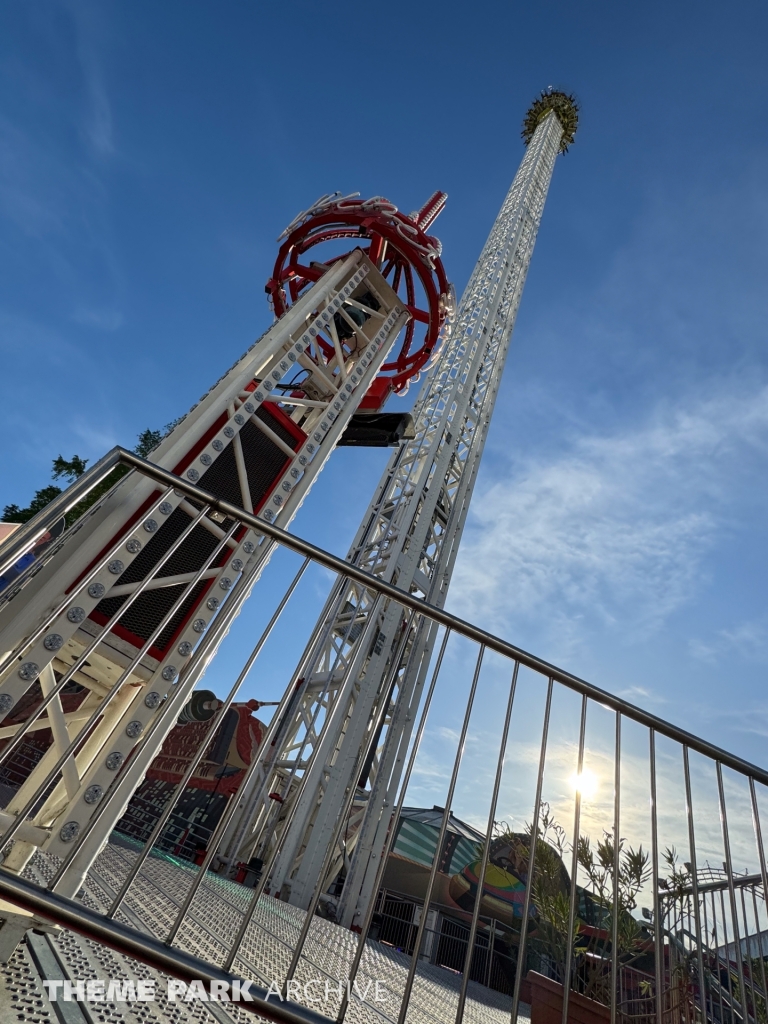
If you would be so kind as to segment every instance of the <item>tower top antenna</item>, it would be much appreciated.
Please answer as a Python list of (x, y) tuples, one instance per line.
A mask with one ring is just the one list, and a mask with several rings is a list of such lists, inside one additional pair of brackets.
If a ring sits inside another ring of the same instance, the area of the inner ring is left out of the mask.
[(541, 92), (540, 96), (534, 100), (525, 117), (521, 136), (527, 146), (530, 142), (538, 125), (549, 112), (553, 110), (563, 129), (560, 145), (560, 152), (566, 152), (574, 140), (579, 118), (579, 105), (574, 95), (550, 88)]

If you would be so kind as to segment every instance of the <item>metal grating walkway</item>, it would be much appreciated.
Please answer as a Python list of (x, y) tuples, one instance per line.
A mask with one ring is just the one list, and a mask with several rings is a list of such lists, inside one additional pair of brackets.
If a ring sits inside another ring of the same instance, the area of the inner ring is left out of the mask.
[[(154, 1002), (64, 1004), (75, 1022), (106, 1024), (204, 1024), (254, 1021), (254, 1015), (231, 1005), (167, 1000), (167, 977), (149, 967), (68, 931), (49, 937), (34, 936), (33, 943), (48, 943), (61, 967), (60, 978), (134, 981), (155, 980)], [(222, 964), (229, 944), (240, 923), (253, 890), (209, 872), (195, 899), (177, 939), (178, 946), (211, 963)], [(165, 854), (151, 854), (118, 913), (117, 919), (154, 937), (163, 937), (171, 926), (197, 869)], [(272, 979), (282, 980), (304, 920), (304, 911), (263, 895), (233, 967), (236, 973), (268, 987)], [(375, 941), (368, 941), (357, 981), (359, 991), (372, 993), (367, 1001), (352, 1000), (346, 1019), (357, 1024), (380, 1024), (396, 1020), (410, 960), (408, 955)], [(339, 926), (317, 917), (313, 921), (296, 977), (301, 984), (315, 979), (329, 985), (329, 999), (313, 1006), (333, 1020), (338, 1010), (337, 979), (347, 977), (358, 937)], [(27, 942), (21, 945), (8, 965), (0, 965), (0, 982), (5, 988), (1, 1022), (22, 1020), (35, 1024), (54, 1024), (60, 1019), (43, 993), (41, 971)], [(423, 963), (418, 970), (407, 1017), (409, 1024), (439, 1024), (455, 1015), (461, 976), (445, 968)], [(116, 834), (98, 857), (79, 898), (92, 909), (105, 913), (141, 846)], [(510, 1017), (512, 999), (471, 981), (464, 1019), (475, 1024), (506, 1024)], [(56, 858), (38, 852), (24, 874), (32, 881), (45, 885), (56, 871)], [(376, 980), (387, 1000), (374, 1003), (372, 997)], [(529, 1017), (528, 1006), (520, 1005), (520, 1018)]]

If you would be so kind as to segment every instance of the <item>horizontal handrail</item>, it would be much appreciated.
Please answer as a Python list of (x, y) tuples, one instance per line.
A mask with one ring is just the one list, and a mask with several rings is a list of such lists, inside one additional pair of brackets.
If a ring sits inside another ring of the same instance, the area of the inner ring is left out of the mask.
[(12, 534), (0, 547), (0, 576), (18, 561), (45, 533), (82, 500), (120, 464), (125, 464), (123, 457), (126, 451), (117, 445), (92, 467), (81, 475), (66, 489), (19, 529)]
[[(743, 888), (762, 887), (763, 883), (762, 874), (734, 875), (731, 881), (734, 889)], [(697, 881), (696, 890), (699, 894), (707, 892), (727, 891), (729, 887), (729, 879), (725, 877), (720, 880), (708, 882)], [(682, 895), (692, 895), (694, 891), (693, 885), (687, 885), (668, 891), (662, 891), (660, 896), (675, 899)]]
[[(652, 828), (654, 851), (657, 847), (655, 752), (655, 735), (662, 735), (683, 745), (683, 764), (688, 788), (688, 749), (694, 750), (716, 762), (721, 813), (725, 839), (726, 884), (735, 921), (737, 910), (734, 892), (748, 884), (768, 884), (761, 848), (761, 875), (734, 876), (728, 842), (722, 776), (722, 764), (749, 778), (755, 816), (757, 809), (754, 780), (768, 786), (768, 772), (628, 702), (534, 656), (491, 633), (381, 579), (278, 526), (264, 520), (133, 453), (117, 447), (23, 528), (24, 535), (3, 546), (3, 566), (16, 559), (67, 511), (79, 503), (119, 465), (147, 480), (151, 491), (156, 486), (193, 500), (200, 509), (199, 517), (213, 509), (232, 522), (231, 531), (238, 523), (311, 561), (412, 613), (447, 628), (442, 646), (453, 632), (479, 645), (479, 654), (464, 724), (466, 729), (484, 650), (491, 649), (515, 663), (507, 714), (511, 713), (511, 703), (519, 664), (527, 667), (549, 682), (535, 806), (539, 808), (551, 699), (555, 682), (583, 695), (580, 747), (583, 751), (587, 698), (617, 713), (617, 765), (620, 757), (620, 727), (623, 716), (650, 730)], [(227, 972), (235, 957), (239, 943), (235, 943), (225, 971), (172, 946), (170, 937), (164, 942), (30, 882), (0, 869), (0, 896), (73, 930), (184, 980), (220, 981), (232, 986), (242, 981)], [(287, 1004), (270, 1000), (273, 990), (268, 991), (253, 985), (253, 1002), (243, 1005), (271, 1020), (326, 1024), (330, 1018), (296, 1003)], [(654, 867), (654, 900), (657, 992), (661, 991), (663, 972), (659, 956), (662, 940), (659, 918), (666, 891)], [(466, 944), (462, 1000), (465, 994), (480, 913), (478, 906), (467, 939), (455, 935), (451, 940)], [(402, 1007), (407, 1007), (416, 961), (427, 917), (424, 913), (415, 941), (415, 951)], [(292, 978), (295, 963), (301, 955), (314, 908), (310, 907), (287, 977)], [(701, 894), (724, 888), (719, 879), (691, 885), (695, 903)], [(493, 817), (487, 828), (486, 843), (490, 843)], [(514, 999), (516, 1007), (520, 978), (519, 968)], [(444, 805), (449, 808), (453, 797), (450, 789)], [(695, 849), (691, 822), (691, 861)], [(433, 906), (429, 889), (424, 906)], [(618, 828), (618, 802), (615, 807), (615, 828)], [(575, 897), (575, 885), (571, 885), (571, 906)], [(525, 899), (530, 899), (530, 876)], [(524, 905), (523, 918), (528, 915), (528, 903)], [(457, 754), (454, 776), (461, 761)], [(359, 961), (359, 954), (351, 976), (355, 975)], [(755, 817), (756, 825), (759, 841), (759, 817)], [(502, 740), (502, 754), (506, 740), (506, 731)], [(571, 879), (577, 876), (575, 862)], [(711, 913), (714, 918), (716, 910), (713, 902)], [(565, 955), (570, 963), (572, 950)]]
[(0, 575), (29, 549), (31, 545), (68, 511), (78, 503), (119, 464), (125, 465), (167, 487), (172, 487), (267, 536), (293, 551), (410, 609), (575, 691), (662, 735), (719, 762), (768, 786), (768, 770), (763, 769), (629, 702), (529, 653), (477, 626), (402, 590), (313, 544), (255, 516), (122, 447), (116, 446), (10, 538), (1, 548)]
[(183, 981), (224, 982), (231, 992), (236, 984), (240, 990), (246, 989), (252, 1001), (242, 999), (235, 1004), (278, 1024), (333, 1024), (329, 1018), (298, 1003), (281, 1002), (277, 997), (269, 999), (267, 990), (251, 981), (247, 982), (179, 949), (90, 909), (82, 904), (40, 887), (22, 877), (0, 870), (0, 894), (11, 902), (33, 911), (43, 917)]
[(293, 551), (308, 557), (319, 564), (441, 624), (460, 634), (525, 666), (655, 731), (762, 783), (768, 787), (768, 771), (759, 767), (604, 690), (551, 664), (452, 614), (398, 588), (309, 542), (255, 516), (124, 449), (115, 448), (111, 454), (119, 452), (119, 460), (166, 486), (170, 486), (269, 537)]

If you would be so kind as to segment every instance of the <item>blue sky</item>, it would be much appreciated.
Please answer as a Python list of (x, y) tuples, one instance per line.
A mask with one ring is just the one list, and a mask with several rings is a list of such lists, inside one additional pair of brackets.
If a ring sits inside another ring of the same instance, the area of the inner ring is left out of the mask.
[[(576, 91), (584, 108), (576, 145), (557, 165), (454, 581), (452, 607), (482, 606), (485, 625), (527, 648), (765, 765), (768, 647), (768, 345), (768, 141), (765, 124), (767, 14), (759, 3), (517, 4), (500, 2), (264, 5), (253, 2), (63, 2), (7, 3), (0, 10), (0, 504), (22, 503), (49, 480), (50, 461), (59, 453), (96, 459), (115, 443), (131, 445), (144, 427), (160, 427), (186, 410), (271, 321), (263, 290), (283, 227), (321, 193), (337, 189), (385, 196), (410, 211), (438, 187), (450, 195), (437, 227), (450, 277), (460, 293), (523, 153), (519, 124), (532, 97), (549, 84)], [(386, 460), (382, 451), (337, 451), (293, 528), (343, 554)]]

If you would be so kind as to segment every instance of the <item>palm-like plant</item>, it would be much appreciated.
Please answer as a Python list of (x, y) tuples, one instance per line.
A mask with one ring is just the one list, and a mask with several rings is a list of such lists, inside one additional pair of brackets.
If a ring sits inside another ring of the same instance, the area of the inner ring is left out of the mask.
[[(579, 837), (577, 859), (588, 880), (588, 886), (577, 890), (578, 903), (573, 918), (572, 943), (579, 989), (588, 997), (607, 1004), (610, 1000), (612, 927), (614, 915), (618, 915), (616, 940), (618, 961), (621, 966), (630, 966), (647, 952), (647, 934), (634, 916), (639, 895), (651, 874), (649, 854), (641, 847), (633, 848), (620, 838), (618, 846), (618, 872), (615, 863), (617, 853), (612, 833), (607, 830), (594, 846), (588, 836)], [(570, 923), (570, 880), (563, 862), (573, 849), (562, 826), (556, 820), (548, 803), (542, 801), (539, 809), (532, 889), (533, 916), (528, 926), (531, 932), (531, 951), (561, 981), (567, 976), (566, 961)], [(533, 826), (527, 823), (525, 835), (515, 834), (503, 823), (497, 824), (495, 835), (519, 850), (516, 858), (526, 873)]]

